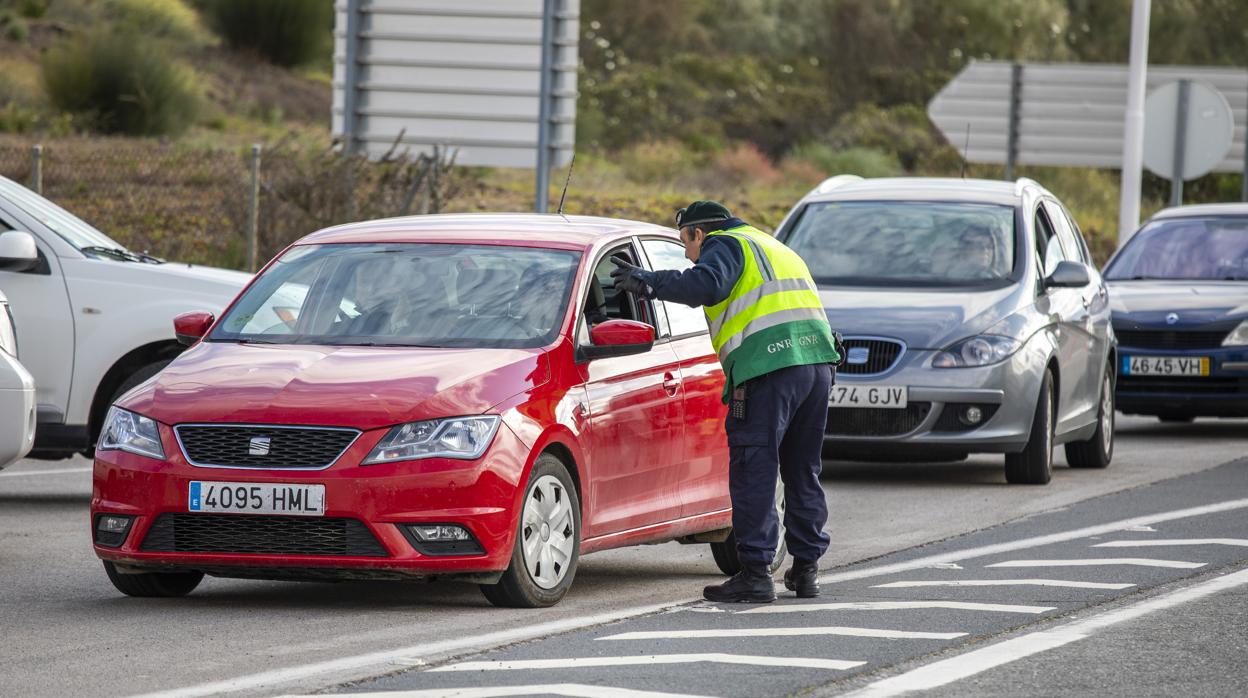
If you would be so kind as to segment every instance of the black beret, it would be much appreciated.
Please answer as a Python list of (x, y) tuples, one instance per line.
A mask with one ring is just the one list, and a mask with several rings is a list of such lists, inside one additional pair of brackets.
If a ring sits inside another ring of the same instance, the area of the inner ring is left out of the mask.
[(693, 202), (688, 206), (677, 211), (676, 218), (676, 228), (731, 219), (732, 215), (728, 209), (719, 202), (702, 200)]

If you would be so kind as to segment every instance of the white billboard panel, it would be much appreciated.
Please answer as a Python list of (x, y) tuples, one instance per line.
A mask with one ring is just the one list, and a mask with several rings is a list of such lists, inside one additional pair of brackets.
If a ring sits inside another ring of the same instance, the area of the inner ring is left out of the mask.
[[(1127, 97), (1127, 66), (1111, 64), (1049, 64), (1023, 63), (1018, 107), (1017, 164), (1066, 166), (1121, 167), (1124, 120)], [(970, 123), (969, 161), (1002, 164), (1008, 161), (1010, 132), (1012, 63), (996, 61), (974, 61), (963, 70), (931, 100), (927, 114), (954, 147), (962, 152)], [(1248, 125), (1248, 70), (1233, 68), (1213, 68), (1178, 66), (1149, 66), (1147, 76), (1147, 91), (1180, 79), (1189, 79), (1210, 85), (1225, 95), (1234, 116), (1233, 142), (1229, 152), (1213, 171), (1242, 172), (1246, 129)]]
[[(456, 149), (458, 163), (466, 165), (536, 168), (542, 107), (543, 21), (546, 6), (554, 7), (550, 49), (549, 135), (553, 166), (567, 165), (574, 147), (579, 0), (340, 0), (337, 6), (332, 131), (357, 149), (379, 157), (397, 141), (412, 152), (428, 152), (436, 145)], [(349, 23), (356, 28), (353, 40), (348, 35)], [(349, 22), (350, 9), (355, 8), (354, 22)]]

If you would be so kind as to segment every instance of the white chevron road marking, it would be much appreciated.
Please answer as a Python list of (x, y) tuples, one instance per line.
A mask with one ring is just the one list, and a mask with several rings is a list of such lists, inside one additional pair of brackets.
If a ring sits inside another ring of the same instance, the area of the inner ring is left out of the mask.
[(1224, 538), (1211, 538), (1197, 539), (1163, 539), (1121, 540), (1105, 542), (1090, 546), (1096, 548), (1117, 547), (1155, 547), (1178, 546), (1195, 546), (1214, 545), (1248, 547), (1248, 539)]
[(962, 632), (945, 633), (834, 626), (823, 627), (767, 628), (654, 631), (629, 632), (597, 638), (595, 640), (637, 640), (670, 639), (721, 638), (742, 637), (827, 636), (829, 635), (897, 639), (952, 639), (968, 635)]
[(1085, 566), (1136, 566), (1181, 569), (1193, 569), (1205, 566), (1208, 563), (1204, 563), (1138, 558), (1105, 558), (1101, 559), (1032, 560), (1013, 560), (987, 565), (990, 568), (1015, 568)]
[(1248, 584), (1248, 570), (1216, 577), (1205, 582), (1060, 626), (1050, 631), (1038, 631), (925, 665), (904, 673), (877, 681), (858, 691), (846, 694), (844, 698), (888, 698), (912, 692), (937, 688), (1011, 662), (1083, 639), (1102, 629), (1158, 611), (1174, 607), (1224, 591)]
[(873, 602), (849, 602), (761, 606), (757, 608), (738, 612), (740, 614), (764, 614), (846, 610), (861, 610), (868, 611), (924, 609), (944, 609), (1038, 614), (1054, 610), (1054, 607), (948, 601), (877, 601)]
[[(637, 690), (615, 687), (566, 683), (560, 684), (523, 685), (483, 687), (448, 688), (358, 693), (349, 694), (354, 698), (502, 698), (516, 696), (550, 695), (563, 696), (570, 698), (711, 698), (706, 696)], [(290, 695), (284, 698), (295, 698)]]
[(430, 670), (434, 672), (499, 671), (543, 669), (569, 669), (599, 667), (663, 664), (711, 663), (836, 670), (844, 670), (864, 665), (866, 661), (857, 661), (811, 658), (742, 655), (719, 653), (694, 653), (687, 654), (651, 655), (616, 657), (594, 657), (526, 660), (478, 661), (462, 662)]
[(1107, 583), (1046, 579), (1016, 579), (1012, 580), (958, 580), (936, 581), (902, 581), (876, 585), (871, 588), (949, 587), (1021, 586), (1039, 586), (1117, 590), (1136, 586), (1132, 583)]

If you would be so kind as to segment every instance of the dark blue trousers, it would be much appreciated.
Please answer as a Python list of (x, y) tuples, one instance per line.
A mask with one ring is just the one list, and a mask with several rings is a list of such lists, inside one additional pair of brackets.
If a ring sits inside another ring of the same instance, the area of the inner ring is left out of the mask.
[(727, 416), (725, 426), (730, 452), (729, 484), (738, 557), (746, 565), (770, 565), (779, 543), (779, 520), (774, 506), (778, 475), (783, 483), (785, 498), (784, 525), (788, 551), (798, 560), (815, 561), (825, 553), (831, 538), (822, 530), (829, 515), (819, 477), (822, 465), (821, 456), (833, 370), (828, 364), (788, 367), (748, 381), (745, 419)]

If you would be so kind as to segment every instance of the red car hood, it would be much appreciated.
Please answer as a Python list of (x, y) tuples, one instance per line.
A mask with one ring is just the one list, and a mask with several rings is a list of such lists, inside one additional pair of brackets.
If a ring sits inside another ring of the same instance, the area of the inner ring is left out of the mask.
[(544, 383), (549, 375), (545, 353), (538, 349), (445, 349), (264, 345), (202, 342), (183, 354), (157, 376), (120, 400), (119, 405), (167, 424), (198, 422), (258, 423), (335, 426), (369, 429), (432, 418), (482, 413), (503, 400)]

